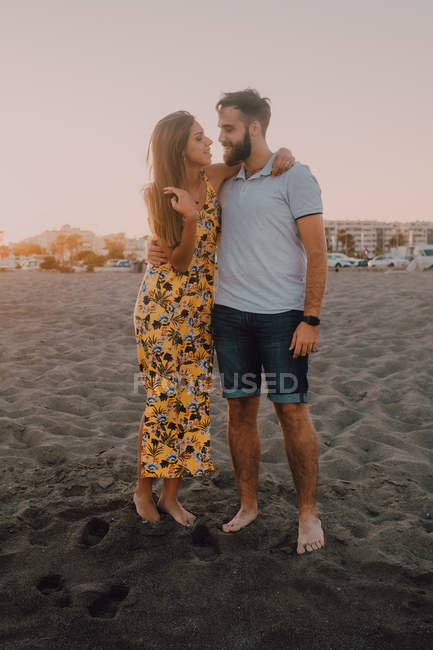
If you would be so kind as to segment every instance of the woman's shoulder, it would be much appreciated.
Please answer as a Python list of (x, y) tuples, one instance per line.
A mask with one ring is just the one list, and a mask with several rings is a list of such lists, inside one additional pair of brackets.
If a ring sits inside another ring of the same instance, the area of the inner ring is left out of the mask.
[(209, 174), (209, 167), (202, 171), (202, 177), (206, 184), (207, 192), (211, 194), (216, 196), (219, 188), (218, 180), (212, 172), (212, 170)]

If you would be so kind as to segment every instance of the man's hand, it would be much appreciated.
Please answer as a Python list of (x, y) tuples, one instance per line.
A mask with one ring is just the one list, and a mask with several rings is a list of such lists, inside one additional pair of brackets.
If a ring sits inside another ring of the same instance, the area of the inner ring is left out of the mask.
[(317, 343), (319, 336), (319, 326), (313, 326), (303, 322), (301, 322), (296, 329), (293, 335), (289, 349), (289, 350), (293, 350), (293, 358), (297, 358), (317, 351)]
[(277, 151), (273, 162), (272, 171), (272, 176), (278, 176), (287, 171), (294, 165), (295, 159), (291, 151), (285, 148), (281, 148)]
[(158, 239), (152, 239), (148, 245), (147, 254), (147, 259), (148, 263), (157, 266), (165, 263), (169, 260), (166, 255), (158, 244)]

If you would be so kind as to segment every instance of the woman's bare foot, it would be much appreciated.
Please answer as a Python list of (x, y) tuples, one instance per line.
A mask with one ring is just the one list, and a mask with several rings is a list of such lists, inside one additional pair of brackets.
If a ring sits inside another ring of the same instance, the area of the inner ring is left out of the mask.
[(152, 523), (156, 523), (160, 520), (160, 516), (152, 497), (145, 493), (137, 487), (134, 494), (133, 499), (134, 503), (136, 507), (137, 514), (145, 521)]
[(245, 509), (241, 507), (239, 511), (231, 521), (225, 524), (223, 524), (222, 529), (225, 532), (233, 533), (238, 531), (252, 523), (256, 519), (258, 515), (258, 511), (256, 509), (250, 510)]
[(163, 499), (161, 496), (157, 505), (159, 510), (166, 513), (170, 515), (180, 524), (187, 527), (191, 527), (195, 523), (196, 517), (192, 513), (188, 511), (181, 505), (177, 499)]
[(297, 553), (302, 554), (312, 552), (318, 550), (324, 546), (324, 535), (320, 519), (313, 513), (309, 512), (308, 514), (300, 515), (299, 518), (299, 525), (298, 538)]

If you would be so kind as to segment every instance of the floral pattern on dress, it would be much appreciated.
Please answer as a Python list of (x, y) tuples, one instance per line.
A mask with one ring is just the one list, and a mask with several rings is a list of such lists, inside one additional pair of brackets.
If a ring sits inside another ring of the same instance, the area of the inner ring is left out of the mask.
[(211, 328), (216, 242), (221, 220), (221, 211), (215, 192), (204, 174), (206, 185), (206, 198), (197, 223), (197, 244), (187, 272), (178, 272), (168, 263), (157, 266), (148, 265), (135, 304), (134, 319), (139, 367), (146, 392), (146, 400), (141, 451), (141, 477), (177, 478), (185, 474), (200, 476), (213, 469), (210, 453), (209, 393), (212, 381), (213, 347)]

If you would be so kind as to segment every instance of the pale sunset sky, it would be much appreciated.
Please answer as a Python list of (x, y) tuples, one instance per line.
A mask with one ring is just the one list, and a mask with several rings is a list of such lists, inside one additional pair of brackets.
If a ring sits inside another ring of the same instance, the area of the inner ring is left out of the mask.
[[(1, 138), (0, 230), (5, 230), (5, 241), (15, 241), (67, 223), (103, 234), (122, 231), (138, 237), (147, 231), (145, 211), (139, 188), (147, 181), (145, 155), (149, 136), (157, 120), (173, 110), (186, 109), (195, 114), (209, 136), (216, 141), (218, 134), (215, 104), (222, 92), (252, 87), (272, 99), (272, 116), (268, 139), (272, 149), (287, 145), (299, 161), (308, 164), (321, 184), (326, 218), (433, 220), (433, 205), (430, 193), (433, 165), (433, 3), (429, 0), (304, 0), (296, 2), (271, 0), (222, 0), (214, 3), (192, 0), (55, 0), (0, 0)], [(214, 163), (222, 160), (220, 147), (213, 145)]]

